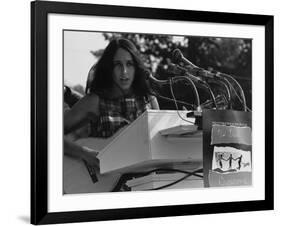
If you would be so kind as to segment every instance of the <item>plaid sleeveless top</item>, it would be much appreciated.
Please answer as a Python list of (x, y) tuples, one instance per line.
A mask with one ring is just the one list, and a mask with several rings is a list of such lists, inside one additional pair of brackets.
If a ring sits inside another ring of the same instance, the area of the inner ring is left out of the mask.
[(147, 109), (151, 109), (151, 104), (142, 97), (136, 97), (132, 96), (132, 97), (113, 99), (105, 99), (100, 97), (99, 102), (99, 112), (100, 114), (97, 121), (95, 123), (91, 123), (91, 129), (90, 136), (95, 137), (99, 137), (106, 138), (111, 136), (121, 128), (126, 125), (130, 124), (132, 122), (138, 117)]

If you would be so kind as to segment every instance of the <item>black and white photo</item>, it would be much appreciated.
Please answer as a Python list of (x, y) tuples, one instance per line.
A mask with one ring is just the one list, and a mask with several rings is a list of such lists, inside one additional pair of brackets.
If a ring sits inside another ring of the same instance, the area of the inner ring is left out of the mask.
[[(95, 192), (150, 190), (157, 190), (171, 188), (203, 188), (203, 177), (209, 177), (209, 174), (203, 175), (202, 111), (207, 109), (251, 112), (252, 39), (190, 36), (160, 34), (126, 33), (68, 30), (63, 30), (64, 94), (64, 177), (63, 190), (65, 194)], [(232, 161), (231, 157), (226, 156), (230, 165)], [(226, 135), (217, 133), (218, 138)], [(162, 132), (169, 130), (169, 134)], [(249, 132), (251, 137), (251, 127)]]
[(31, 62), (31, 129), (31, 222), (37, 224), (142, 218), (260, 210), (269, 210), (273, 208), (273, 92), (273, 17), (266, 15), (237, 14), (196, 11), (70, 3), (36, 1), (31, 4)]

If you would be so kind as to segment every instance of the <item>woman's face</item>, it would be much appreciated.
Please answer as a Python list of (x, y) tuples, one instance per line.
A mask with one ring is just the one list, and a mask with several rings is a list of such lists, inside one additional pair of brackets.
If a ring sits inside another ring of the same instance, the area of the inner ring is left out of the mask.
[(120, 48), (119, 48), (116, 52), (113, 58), (113, 80), (116, 85), (124, 91), (129, 91), (134, 80), (135, 72), (135, 67), (134, 62), (132, 56), (127, 50)]

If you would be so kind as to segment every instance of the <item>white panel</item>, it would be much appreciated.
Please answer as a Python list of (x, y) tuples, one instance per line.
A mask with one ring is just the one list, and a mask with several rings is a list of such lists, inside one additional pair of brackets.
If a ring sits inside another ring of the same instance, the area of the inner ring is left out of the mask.
[(141, 116), (119, 134), (98, 156), (100, 163), (100, 173), (119, 172), (130, 172), (145, 171), (159, 166), (168, 165), (174, 162), (202, 162), (202, 136), (174, 139), (168, 139), (160, 135), (159, 132), (161, 130), (177, 124), (186, 124), (178, 115), (176, 111), (149, 110)]
[(130, 166), (150, 159), (149, 152), (148, 154), (149, 148), (147, 121), (147, 115), (148, 114), (144, 113), (124, 130), (97, 156), (100, 161), (100, 172), (105, 173), (121, 170)]
[(178, 114), (181, 114), (181, 117), (187, 119), (185, 115), (187, 111), (181, 111), (177, 113), (176, 111), (159, 111), (157, 112), (151, 112), (149, 115), (149, 131), (151, 146), (152, 158), (157, 160), (159, 159), (171, 161), (177, 161), (181, 162), (190, 161), (202, 161), (203, 157), (202, 142), (202, 134), (198, 135), (192, 135), (188, 137), (177, 137), (171, 138), (164, 136), (160, 135), (159, 131), (171, 127), (179, 125), (193, 125), (192, 121), (188, 122), (180, 118)]

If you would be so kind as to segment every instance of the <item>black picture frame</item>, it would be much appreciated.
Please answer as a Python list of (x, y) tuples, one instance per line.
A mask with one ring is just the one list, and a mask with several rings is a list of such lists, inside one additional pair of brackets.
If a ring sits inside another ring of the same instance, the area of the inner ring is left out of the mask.
[[(31, 3), (31, 224), (44, 224), (78, 222), (110, 220), (141, 218), (173, 216), (233, 212), (267, 210), (272, 210), (274, 207), (274, 199), (273, 130), (274, 123), (273, 118), (273, 47), (273, 24), (274, 20), (273, 16), (265, 15), (256, 15), (232, 13), (212, 12), (166, 9), (148, 8), (120, 6), (54, 2), (35, 1)], [(64, 212), (48, 212), (48, 96), (48, 15), (52, 13), (61, 14), (107, 16), (135, 18), (187, 21), (221, 23), (227, 24), (258, 25), (264, 26), (265, 30), (265, 122), (265, 198), (261, 200), (236, 202), (214, 203), (149, 207), (116, 209), (78, 211)]]

